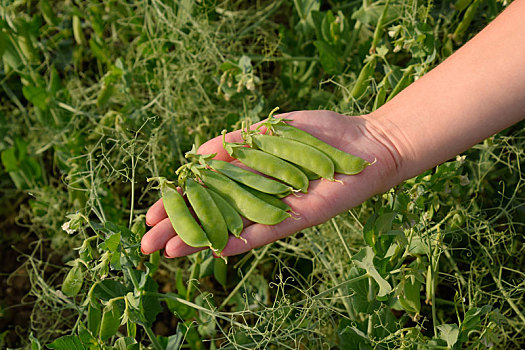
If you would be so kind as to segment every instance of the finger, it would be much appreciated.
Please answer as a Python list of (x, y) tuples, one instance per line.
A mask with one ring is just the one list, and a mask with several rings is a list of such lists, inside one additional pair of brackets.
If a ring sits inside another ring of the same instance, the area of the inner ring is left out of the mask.
[(142, 253), (146, 254), (150, 254), (165, 247), (167, 243), (172, 237), (177, 236), (170, 221), (167, 217), (165, 219), (159, 222), (152, 228), (142, 237), (141, 244), (141, 249)]
[[(222, 142), (222, 134), (206, 142), (200, 146), (197, 153), (205, 155), (209, 154), (218, 153), (214, 158), (220, 160), (231, 161), (234, 159), (224, 150)], [(236, 130), (225, 135), (226, 142), (234, 142), (238, 143), (243, 142), (241, 135), (241, 130)], [(274, 117), (281, 118), (286, 118), (294, 112), (289, 113), (284, 113)], [(258, 127), (262, 123), (267, 119), (261, 121), (250, 126), (252, 130)], [(261, 132), (265, 132), (266, 128), (261, 126)]]
[[(336, 178), (344, 183), (321, 180), (311, 181), (308, 194), (292, 194), (282, 200), (292, 207), (293, 216), (276, 225), (268, 225), (254, 224), (245, 228), (241, 236), (247, 242), (230, 241), (221, 255), (226, 256), (237, 255), (273, 242), (288, 236), (306, 228), (311, 227), (326, 221), (340, 213), (343, 212), (367, 199), (371, 193), (361, 189), (362, 180), (365, 175), (359, 174), (351, 176), (338, 175)], [(341, 190), (345, 193), (352, 193), (352, 199), (348, 200), (346, 195), (341, 196)]]
[(201, 248), (192, 247), (183, 242), (180, 236), (174, 236), (166, 243), (164, 253), (165, 258), (173, 258), (185, 256), (192, 254), (201, 250), (208, 249), (205, 247), (199, 247)]
[(167, 214), (164, 207), (162, 199), (160, 199), (152, 205), (148, 210), (146, 214), (146, 224), (149, 226), (154, 226), (161, 221), (167, 217)]

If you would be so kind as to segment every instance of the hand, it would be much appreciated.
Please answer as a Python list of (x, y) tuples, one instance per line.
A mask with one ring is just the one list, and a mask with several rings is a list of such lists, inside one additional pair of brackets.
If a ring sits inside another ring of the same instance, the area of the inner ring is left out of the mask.
[[(270, 226), (250, 222), (246, 220), (242, 236), (246, 241), (231, 236), (222, 256), (236, 255), (267, 244), (290, 235), (306, 228), (320, 224), (339, 214), (356, 206), (375, 194), (382, 192), (401, 181), (397, 175), (398, 162), (396, 152), (387, 141), (384, 135), (369, 116), (353, 117), (344, 116), (330, 111), (298, 111), (277, 116), (292, 119), (289, 123), (342, 150), (360, 157), (373, 164), (367, 167), (359, 174), (350, 176), (337, 174), (336, 179), (343, 182), (332, 182), (324, 179), (311, 181), (307, 194), (298, 194), (290, 195), (283, 199), (292, 209), (295, 214), (277, 225)], [(188, 255), (203, 249), (187, 246), (175, 233), (165, 211), (161, 199), (148, 210), (146, 217), (147, 224), (153, 227), (142, 238), (142, 250), (146, 255), (163, 248), (165, 256), (170, 258)], [(230, 157), (222, 146), (222, 139), (218, 136), (202, 145), (198, 151), (199, 155), (217, 153), (216, 159), (238, 162)], [(239, 130), (226, 135), (226, 142), (242, 142)]]

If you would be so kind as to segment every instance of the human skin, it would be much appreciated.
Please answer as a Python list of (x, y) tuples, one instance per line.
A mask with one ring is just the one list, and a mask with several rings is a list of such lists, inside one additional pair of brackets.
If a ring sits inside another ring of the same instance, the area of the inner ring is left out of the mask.
[[(279, 116), (291, 119), (290, 124), (302, 129), (338, 148), (374, 163), (355, 176), (335, 175), (343, 183), (320, 180), (312, 181), (307, 194), (287, 197), (283, 199), (297, 215), (273, 226), (245, 222), (242, 236), (246, 241), (231, 237), (222, 255), (227, 256), (239, 254), (283, 238), (304, 229), (321, 223), (404, 181), (453, 157), (477, 143), (525, 118), (525, 27), (522, 22), (525, 17), (525, 0), (517, 0), (482, 31), (437, 67), (408, 87), (381, 108), (370, 114), (359, 116), (345, 116), (329, 111), (300, 111), (283, 114)], [(159, 199), (147, 212), (146, 221), (152, 228), (144, 235), (141, 246), (143, 253), (148, 254), (163, 248), (166, 257), (178, 257), (188, 255), (201, 249), (186, 246), (175, 233)], [(234, 161), (222, 148), (222, 138), (216, 137), (199, 147), (199, 154), (217, 153), (216, 159)], [(236, 131), (226, 135), (227, 142), (241, 142), (240, 132)]]

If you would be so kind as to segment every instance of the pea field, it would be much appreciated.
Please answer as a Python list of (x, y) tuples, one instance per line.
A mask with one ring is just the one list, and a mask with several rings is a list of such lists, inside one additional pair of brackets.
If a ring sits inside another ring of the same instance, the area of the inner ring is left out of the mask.
[(188, 162), (185, 154), (213, 137), (265, 119), (276, 106), (283, 112), (324, 109), (347, 115), (371, 113), (452, 54), (506, 8), (508, 0), (459, 0), (453, 1), (373, 0), (177, 0), (0, 0), (0, 349), (132, 349), (524, 349), (525, 341), (525, 176), (520, 172), (525, 156), (525, 134), (523, 121), (487, 139), (462, 154), (399, 185), (322, 224), (243, 254), (217, 260), (209, 248), (183, 258), (167, 259), (160, 251), (147, 256), (140, 251), (141, 238), (149, 229), (144, 220), (148, 208), (161, 197), (152, 178), (176, 179), (175, 171)]

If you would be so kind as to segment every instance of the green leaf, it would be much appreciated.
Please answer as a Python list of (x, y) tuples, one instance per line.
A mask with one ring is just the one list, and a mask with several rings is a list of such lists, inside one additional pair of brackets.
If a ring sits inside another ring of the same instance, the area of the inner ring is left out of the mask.
[(320, 1), (318, 0), (294, 0), (294, 2), (295, 8), (298, 13), (299, 17), (303, 20), (306, 20), (312, 11), (318, 11), (320, 8)]
[(136, 350), (140, 349), (140, 345), (138, 344), (136, 340), (130, 337), (124, 337), (116, 340), (114, 344), (116, 350)]
[(372, 248), (366, 247), (360, 250), (352, 259), (357, 266), (367, 271), (368, 275), (376, 281), (379, 286), (379, 291), (377, 296), (381, 297), (385, 296), (391, 292), (392, 288), (388, 282), (384, 279), (381, 276), (376, 269), (374, 262), (374, 254)]
[(131, 290), (123, 285), (118, 281), (106, 279), (100, 282), (94, 287), (91, 296), (99, 300), (105, 301), (109, 301), (109, 300), (117, 297), (124, 296)]
[(338, 50), (324, 41), (318, 40), (313, 43), (317, 49), (319, 53), (319, 58), (322, 66), (325, 71), (329, 74), (340, 74), (343, 69), (343, 64), (342, 55), (338, 51)]
[(14, 147), (12, 147), (2, 151), (1, 156), (2, 165), (3, 165), (6, 172), (16, 171), (19, 170), (19, 166), (18, 161), (16, 155), (16, 151)]
[[(356, 313), (366, 313), (371, 314), (381, 306), (380, 302), (374, 299), (373, 301), (368, 300), (369, 284), (368, 279), (362, 279), (349, 284), (348, 285), (348, 291), (350, 302), (352, 306)], [(360, 276), (364, 273), (359, 270), (354, 266), (350, 269), (350, 273), (347, 279), (352, 279)]]
[(465, 342), (468, 338), (468, 334), (472, 331), (477, 330), (481, 327), (481, 317), (487, 313), (491, 310), (491, 305), (486, 305), (480, 308), (476, 307), (471, 309), (467, 311), (463, 320), (460, 327), (462, 338)]
[(30, 86), (25, 86), (21, 89), (25, 98), (38, 108), (44, 111), (48, 109), (48, 105), (50, 101), (50, 97), (47, 91), (43, 88), (29, 85)]
[(407, 274), (405, 278), (400, 285), (402, 292), (399, 296), (399, 302), (407, 312), (414, 313), (419, 313), (421, 308), (421, 300), (420, 291), (422, 283), (418, 280), (414, 274)]
[[(169, 310), (182, 319), (189, 319), (196, 316), (196, 310), (186, 305), (181, 303), (176, 300), (170, 298), (166, 298), (165, 301), (167, 305)], [(182, 299), (184, 299), (185, 298), (180, 296), (182, 295), (178, 295), (173, 293), (168, 293), (165, 295), (178, 297)], [(185, 292), (184, 295), (186, 294)]]
[[(42, 346), (39, 341), (36, 337), (35, 338), (32, 332), (29, 335), (29, 339), (31, 342), (31, 350), (41, 350), (42, 348)], [(2, 344), (1, 338), (0, 340), (0, 344)]]
[(438, 328), (440, 332), (439, 338), (447, 342), (447, 346), (452, 349), (458, 340), (459, 333), (459, 329), (457, 325), (455, 324), (442, 324), (444, 325), (440, 325), (436, 328)]
[(78, 336), (71, 335), (67, 335), (57, 339), (50, 344), (48, 344), (45, 346), (51, 349), (62, 350), (86, 350), (86, 347), (83, 345)]
[(389, 232), (392, 228), (392, 222), (395, 217), (398, 214), (394, 212), (388, 212), (378, 217), (375, 223), (375, 226), (376, 230), (379, 234)]
[(341, 319), (338, 328), (339, 348), (344, 349), (367, 349), (370, 344), (370, 341), (366, 334), (354, 326), (350, 321), (345, 319)]
[(9, 46), (9, 36), (0, 30), (0, 59)]

